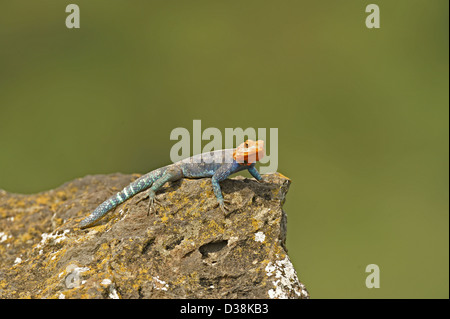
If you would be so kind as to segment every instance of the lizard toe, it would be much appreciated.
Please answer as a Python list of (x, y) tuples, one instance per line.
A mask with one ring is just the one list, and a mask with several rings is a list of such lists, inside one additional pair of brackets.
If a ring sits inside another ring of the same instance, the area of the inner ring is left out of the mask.
[(226, 203), (223, 202), (219, 204), (220, 208), (224, 214), (224, 215), (228, 215), (230, 211), (229, 212), (229, 208), (224, 204)]
[(156, 206), (162, 206), (162, 205), (161, 201), (156, 198), (157, 197), (153, 197), (149, 199), (149, 201), (147, 215), (148, 217), (150, 214), (150, 212), (157, 214), (157, 211)]

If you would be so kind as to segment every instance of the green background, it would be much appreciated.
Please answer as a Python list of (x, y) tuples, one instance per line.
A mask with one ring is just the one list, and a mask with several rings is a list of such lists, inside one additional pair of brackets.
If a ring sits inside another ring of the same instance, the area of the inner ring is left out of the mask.
[[(169, 163), (170, 133), (176, 127), (192, 128), (192, 119), (202, 119), (202, 128), (217, 127), (223, 132), (225, 127), (279, 128), (278, 170), (293, 181), (285, 206), (288, 217), (288, 250), (299, 276), (309, 290), (312, 298), (449, 298), (448, 123), (448, 20), (448, 1), (333, 1), (2, 1), (0, 5), (0, 188), (11, 192), (32, 193), (54, 188), (69, 180), (89, 174), (144, 173)], [(365, 25), (365, 6), (371, 3), (380, 5), (381, 29), (368, 29)], [(67, 29), (65, 6), (70, 3), (79, 4), (81, 12), (81, 29)], [(380, 267), (380, 289), (367, 289), (365, 267), (373, 262)]]

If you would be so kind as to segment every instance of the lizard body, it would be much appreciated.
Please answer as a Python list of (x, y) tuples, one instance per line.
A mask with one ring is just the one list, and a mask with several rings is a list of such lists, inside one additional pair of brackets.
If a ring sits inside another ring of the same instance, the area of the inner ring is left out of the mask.
[(174, 181), (184, 178), (199, 178), (210, 177), (214, 193), (221, 209), (226, 212), (224, 201), (219, 182), (223, 181), (232, 174), (247, 169), (256, 180), (261, 180), (261, 176), (255, 167), (255, 163), (264, 156), (264, 141), (257, 141), (248, 140), (235, 149), (227, 149), (195, 155), (191, 157), (169, 165), (156, 169), (142, 176), (131, 183), (122, 190), (109, 198), (102, 203), (86, 218), (80, 222), (79, 227), (84, 228), (92, 226), (112, 209), (138, 193), (148, 189), (149, 203), (149, 211), (156, 201), (156, 192), (167, 182)]

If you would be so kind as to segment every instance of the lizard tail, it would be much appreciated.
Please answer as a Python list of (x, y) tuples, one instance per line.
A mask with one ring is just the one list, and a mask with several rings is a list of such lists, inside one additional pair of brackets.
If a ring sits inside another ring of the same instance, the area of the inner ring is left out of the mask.
[(95, 223), (112, 209), (131, 197), (140, 192), (150, 187), (160, 174), (157, 170), (142, 176), (127, 186), (121, 191), (112, 196), (99, 205), (90, 215), (79, 223), (79, 228), (86, 228), (91, 226)]

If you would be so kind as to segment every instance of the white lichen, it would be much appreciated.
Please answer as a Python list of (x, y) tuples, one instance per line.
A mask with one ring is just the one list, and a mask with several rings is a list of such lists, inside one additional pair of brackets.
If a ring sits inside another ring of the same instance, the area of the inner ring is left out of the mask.
[[(43, 233), (41, 236), (42, 238), (40, 242), (36, 247), (37, 249), (41, 248), (46, 245), (46, 244), (52, 240), (56, 244), (61, 242), (67, 239), (67, 238), (65, 235), (71, 231), (68, 228), (61, 233), (59, 235), (58, 233), (52, 234), (54, 233)], [(41, 251), (38, 252), (41, 253)]]
[(14, 266), (20, 264), (22, 261), (23, 260), (19, 257), (17, 257), (14, 262)]
[(109, 298), (114, 299), (120, 299), (119, 295), (118, 295), (117, 291), (113, 286), (112, 284), (110, 287), (110, 289)]
[(101, 285), (103, 285), (107, 286), (111, 285), (112, 281), (109, 279), (104, 279), (101, 283)]
[(5, 241), (9, 238), (11, 237), (11, 235), (9, 236), (5, 233), (4, 232), (0, 232), (0, 243), (4, 242)]
[(108, 290), (108, 297), (112, 299), (120, 299), (120, 298), (114, 285), (110, 279), (106, 278), (105, 280), (104, 278), (100, 284), (103, 286), (107, 286), (106, 287)]
[(66, 288), (70, 289), (74, 288), (78, 288), (86, 282), (81, 280), (81, 274), (88, 271), (90, 269), (87, 267), (79, 267), (75, 264), (70, 264), (72, 265), (67, 266), (66, 269), (67, 276), (65, 278), (65, 284)]
[(160, 277), (158, 276), (154, 277), (153, 278), (153, 287), (158, 290), (168, 291), (169, 285), (164, 281), (158, 278)]
[(294, 292), (297, 296), (302, 297), (308, 297), (308, 294), (304, 286), (299, 281), (295, 270), (288, 256), (287, 255), (284, 259), (273, 262), (269, 262), (265, 268), (266, 273), (268, 277), (274, 277), (274, 280), (272, 282), (275, 288), (269, 289), (268, 294), (271, 299), (285, 299), (289, 298), (290, 293)]
[(261, 242), (264, 242), (266, 236), (265, 235), (262, 231), (258, 231), (260, 232), (255, 233), (255, 241), (263, 243)]

